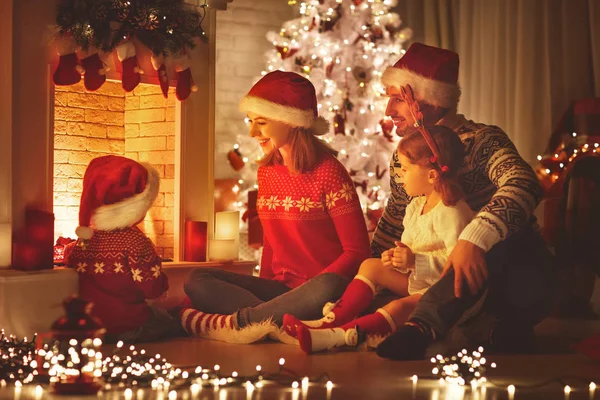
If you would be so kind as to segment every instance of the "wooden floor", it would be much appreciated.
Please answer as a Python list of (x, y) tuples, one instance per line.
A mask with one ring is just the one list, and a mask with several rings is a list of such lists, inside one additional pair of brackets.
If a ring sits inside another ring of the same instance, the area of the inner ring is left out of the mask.
[[(350, 351), (306, 356), (295, 346), (271, 342), (249, 345), (235, 345), (193, 338), (182, 338), (163, 343), (156, 343), (140, 346), (151, 354), (159, 353), (175, 365), (212, 367), (216, 364), (220, 365), (221, 371), (228, 376), (233, 370), (242, 375), (252, 375), (259, 364), (264, 372), (278, 372), (280, 357), (286, 360), (285, 367), (295, 372), (299, 377), (308, 376), (313, 378), (326, 373), (335, 386), (329, 391), (322, 385), (310, 385), (307, 390), (266, 386), (250, 392), (243, 388), (230, 388), (218, 390), (204, 389), (194, 395), (188, 390), (179, 390), (176, 399), (257, 399), (297, 400), (306, 399), (429, 399), (433, 400), (452, 399), (566, 399), (563, 386), (568, 383), (574, 390), (569, 394), (569, 399), (591, 399), (588, 386), (591, 381), (600, 382), (600, 364), (591, 361), (580, 355), (570, 354), (523, 356), (489, 356), (487, 360), (497, 362), (497, 368), (488, 373), (489, 383), (484, 390), (445, 384), (422, 378), (431, 375), (431, 365), (428, 361), (412, 362), (395, 362), (379, 358), (373, 351)], [(0, 399), (73, 399), (82, 397), (56, 397), (45, 390), (36, 397), (35, 390), (29, 387), (24, 387), (17, 391), (11, 387), (0, 389)], [(144, 399), (170, 399), (168, 391), (162, 392), (145, 390), (133, 393), (133, 398)], [(123, 389), (103, 393), (96, 398), (109, 399), (126, 398)], [(569, 377), (562, 383), (557, 381), (539, 388), (529, 389), (522, 388), (560, 377)], [(506, 389), (511, 384), (516, 386), (515, 397), (510, 397)], [(415, 385), (411, 379), (412, 375), (422, 376)]]
[[(570, 394), (570, 399), (589, 399), (588, 384), (594, 380), (600, 384), (600, 364), (594, 363), (582, 356), (573, 354), (561, 355), (515, 356), (489, 357), (499, 366), (487, 374), (492, 384), (497, 384), (499, 388), (488, 386), (483, 397), (481, 389), (472, 394), (470, 386), (461, 396), (461, 390), (448, 388), (437, 381), (419, 379), (415, 388), (411, 379), (412, 375), (431, 376), (431, 365), (429, 361), (413, 362), (398, 362), (386, 360), (369, 351), (342, 352), (305, 356), (298, 347), (271, 342), (247, 346), (226, 344), (186, 338), (174, 341), (167, 346), (156, 344), (144, 346), (150, 351), (158, 351), (176, 364), (212, 366), (218, 363), (224, 373), (235, 371), (241, 374), (252, 374), (257, 364), (267, 371), (277, 371), (279, 358), (287, 360), (285, 366), (300, 375), (314, 377), (327, 373), (334, 385), (330, 395), (330, 399), (452, 399), (456, 398), (475, 399), (499, 399), (508, 398), (506, 387), (511, 384), (517, 387), (514, 399), (564, 399), (564, 384), (555, 383), (536, 390), (521, 390), (519, 386), (533, 384), (567, 375), (581, 378), (566, 381), (576, 389)], [(293, 399), (293, 390), (274, 390), (263, 388), (262, 393), (257, 399)], [(327, 390), (323, 388), (309, 388), (305, 398), (327, 398)]]

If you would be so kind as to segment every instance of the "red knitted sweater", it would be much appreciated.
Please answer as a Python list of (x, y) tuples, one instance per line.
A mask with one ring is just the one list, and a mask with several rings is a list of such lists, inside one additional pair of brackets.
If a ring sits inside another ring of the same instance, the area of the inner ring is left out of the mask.
[(150, 311), (145, 299), (157, 298), (168, 289), (168, 281), (162, 270), (161, 261), (150, 239), (135, 226), (124, 230), (108, 231), (96, 231), (84, 247), (76, 246), (68, 257), (68, 266), (76, 269), (79, 275), (79, 289), (81, 297), (94, 303), (93, 314), (101, 319), (107, 329), (107, 333), (116, 334), (127, 332), (143, 325), (149, 317)]
[(343, 165), (333, 155), (326, 155), (313, 170), (302, 174), (291, 174), (285, 165), (261, 166), (258, 171), (258, 194), (257, 209), (264, 231), (264, 244), (260, 276), (280, 281), (293, 288), (298, 286), (322, 272), (333, 272), (352, 278), (357, 272), (362, 261), (371, 255), (366, 225), (356, 191), (351, 179)]

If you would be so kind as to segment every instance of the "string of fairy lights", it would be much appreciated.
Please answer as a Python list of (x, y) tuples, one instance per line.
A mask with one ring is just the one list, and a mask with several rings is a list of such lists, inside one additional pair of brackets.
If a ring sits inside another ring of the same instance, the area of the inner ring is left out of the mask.
[(537, 155), (538, 164), (537, 173), (542, 182), (548, 187), (557, 181), (560, 177), (578, 157), (593, 155), (600, 155), (600, 144), (597, 137), (590, 137), (586, 135), (579, 135), (575, 132), (565, 136), (562, 142), (552, 154)]
[[(118, 343), (111, 355), (104, 357), (99, 350), (101, 339), (91, 339), (89, 344), (77, 343), (72, 339), (65, 343), (47, 343), (36, 349), (36, 337), (31, 341), (8, 336), (2, 331), (0, 338), (0, 389), (12, 384), (16, 392), (30, 385), (37, 398), (42, 398), (46, 385), (66, 373), (75, 374), (73, 361), (84, 360), (78, 373), (87, 373), (100, 381), (99, 389), (105, 392), (121, 392), (126, 399), (132, 399), (134, 391), (151, 390), (166, 394), (170, 400), (176, 399), (183, 392), (191, 393), (193, 399), (204, 389), (217, 390), (229, 388), (242, 388), (250, 397), (254, 390), (265, 387), (286, 388), (306, 393), (310, 387), (324, 388), (329, 399), (335, 385), (327, 373), (314, 377), (303, 376), (285, 366), (285, 359), (279, 358), (279, 369), (274, 372), (265, 371), (258, 364), (253, 374), (243, 375), (236, 372), (224, 373), (219, 365), (208, 368), (200, 366), (174, 366), (159, 354), (151, 354), (134, 346), (125, 347), (122, 341)], [(414, 393), (419, 380), (436, 381), (449, 390), (465, 387), (476, 393), (485, 393), (487, 389), (506, 390), (509, 399), (514, 399), (517, 391), (524, 392), (558, 384), (562, 385), (566, 400), (574, 390), (588, 390), (590, 400), (595, 397), (596, 383), (574, 376), (565, 376), (551, 379), (531, 385), (512, 385), (504, 386), (491, 380), (487, 375), (488, 368), (495, 369), (496, 364), (485, 359), (483, 346), (471, 352), (464, 349), (452, 356), (437, 355), (430, 360), (432, 364), (431, 376), (411, 376)]]

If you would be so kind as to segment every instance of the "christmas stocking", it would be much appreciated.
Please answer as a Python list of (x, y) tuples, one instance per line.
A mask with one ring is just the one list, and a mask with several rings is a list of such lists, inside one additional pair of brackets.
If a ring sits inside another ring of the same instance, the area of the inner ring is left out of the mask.
[(197, 91), (198, 89), (193, 80), (190, 67), (190, 61), (188, 56), (184, 55), (181, 55), (174, 60), (175, 68), (177, 76), (176, 92), (176, 96), (178, 100), (182, 101), (188, 98), (191, 92)]
[(153, 67), (157, 71), (159, 83), (162, 93), (165, 99), (168, 98), (168, 94), (169, 84), (166, 69), (164, 62), (164, 58), (162, 54), (160, 54), (157, 56), (151, 55), (151, 60)]
[(74, 38), (70, 37), (63, 37), (57, 41), (57, 51), (59, 55), (59, 64), (53, 76), (53, 80), (56, 85), (72, 85), (78, 83), (81, 79), (81, 75), (84, 71), (82, 67), (79, 64), (78, 58), (76, 54), (76, 43)]
[(92, 52), (94, 53), (89, 53), (86, 57), (81, 60), (82, 65), (85, 70), (84, 81), (85, 88), (89, 91), (94, 91), (100, 88), (106, 80), (106, 73), (108, 69), (101, 60), (97, 51)]
[(318, 320), (308, 321), (301, 321), (288, 314), (284, 315), (283, 324), (284, 330), (291, 336), (296, 337), (296, 330), (298, 326), (304, 326), (308, 328), (327, 328), (338, 327), (350, 321), (367, 308), (373, 297), (375, 290), (375, 285), (367, 278), (361, 275), (357, 275), (348, 286), (340, 299), (335, 303), (327, 303), (323, 310), (324, 317)]
[(395, 323), (389, 314), (383, 309), (378, 309), (376, 312), (362, 317), (343, 325), (338, 328), (320, 329), (311, 329), (305, 326), (299, 326), (297, 330), (297, 336), (301, 349), (307, 354), (344, 346), (356, 347), (367, 335), (373, 335), (386, 336), (395, 330)]
[(122, 64), (122, 87), (127, 92), (131, 92), (140, 83), (143, 72), (139, 66), (136, 56), (136, 50), (133, 44), (130, 40), (125, 40), (116, 47), (117, 55)]

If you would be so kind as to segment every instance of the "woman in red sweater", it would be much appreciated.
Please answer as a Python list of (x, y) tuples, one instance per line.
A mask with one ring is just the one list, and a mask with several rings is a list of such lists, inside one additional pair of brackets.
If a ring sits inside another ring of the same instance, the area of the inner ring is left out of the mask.
[(270, 320), (281, 327), (283, 315), (289, 313), (306, 318), (322, 317), (322, 309), (325, 304), (340, 297), (347, 285), (357, 272), (362, 261), (370, 256), (369, 241), (365, 222), (354, 185), (345, 168), (336, 158), (337, 152), (317, 137), (328, 132), (328, 123), (319, 115), (315, 90), (311, 82), (296, 73), (276, 71), (268, 74), (255, 84), (241, 102), (240, 108), (248, 115), (251, 136), (257, 139), (265, 154), (259, 161), (257, 210), (264, 230), (264, 247), (262, 256), (260, 277), (241, 275), (216, 269), (198, 269), (193, 272), (185, 286), (185, 290), (194, 307), (181, 310), (182, 324), (189, 334), (236, 342), (251, 342), (261, 338), (272, 331), (272, 325), (259, 323)]

